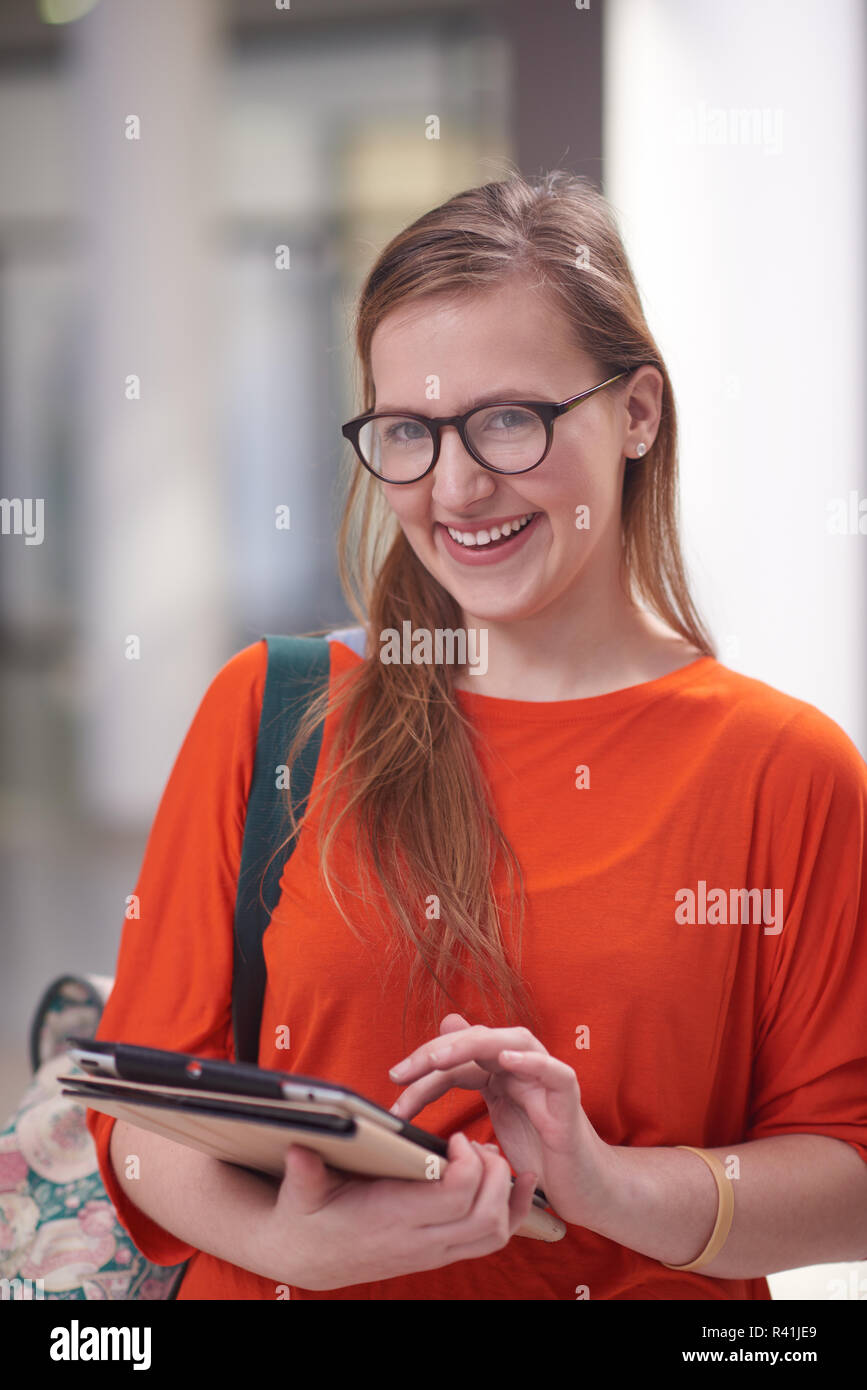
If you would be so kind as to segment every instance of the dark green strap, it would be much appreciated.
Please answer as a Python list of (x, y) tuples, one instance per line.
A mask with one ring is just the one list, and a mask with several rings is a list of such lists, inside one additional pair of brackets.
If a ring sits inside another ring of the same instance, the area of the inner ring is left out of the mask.
[[(266, 975), (262, 940), (278, 896), (282, 868), (296, 846), (294, 836), (274, 858), (262, 883), (263, 872), (270, 856), (290, 830), (285, 790), (277, 787), (278, 769), (284, 764), (299, 721), (313, 697), (328, 683), (330, 659), (328, 639), (266, 635), (268, 663), (250, 794), (247, 809), (235, 911), (234, 954), (232, 1009), (236, 1060), (257, 1064)], [(293, 768), (292, 787), (293, 807), (297, 818), (303, 815), (311, 791), (321, 744), (322, 724), (307, 743)]]

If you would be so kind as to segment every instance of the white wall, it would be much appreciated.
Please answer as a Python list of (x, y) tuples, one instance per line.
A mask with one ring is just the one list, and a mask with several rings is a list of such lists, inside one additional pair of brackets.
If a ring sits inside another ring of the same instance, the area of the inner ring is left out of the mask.
[(865, 682), (867, 534), (830, 534), (829, 502), (856, 492), (867, 533), (867, 449), (865, 445), (865, 140), (863, 104), (867, 11), (862, 0), (727, 0), (606, 0), (606, 192), (618, 211), (650, 324), (673, 378), (680, 418), (683, 515), (687, 557), (698, 601), (720, 645), (720, 660), (820, 707), (867, 753)]
[[(617, 208), (651, 328), (672, 374), (679, 413), (685, 547), (697, 599), (720, 645), (720, 660), (825, 710), (867, 754), (865, 682), (867, 534), (829, 532), (829, 502), (856, 492), (867, 533), (867, 452), (865, 448), (865, 142), (863, 104), (867, 12), (861, 0), (727, 0), (606, 0), (606, 193)], [(773, 1275), (769, 1281), (773, 1299), (864, 1298), (867, 1264), (820, 1266)]]

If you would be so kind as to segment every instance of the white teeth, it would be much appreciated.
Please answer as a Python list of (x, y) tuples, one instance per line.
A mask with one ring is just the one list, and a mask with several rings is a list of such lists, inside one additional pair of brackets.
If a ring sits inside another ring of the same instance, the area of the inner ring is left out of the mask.
[(477, 532), (462, 532), (450, 527), (446, 527), (450, 535), (458, 543), (468, 546), (485, 545), (502, 537), (507, 537), (523, 528), (536, 514), (528, 513), (514, 521), (505, 523), (500, 527), (493, 527), (489, 530), (481, 530)]

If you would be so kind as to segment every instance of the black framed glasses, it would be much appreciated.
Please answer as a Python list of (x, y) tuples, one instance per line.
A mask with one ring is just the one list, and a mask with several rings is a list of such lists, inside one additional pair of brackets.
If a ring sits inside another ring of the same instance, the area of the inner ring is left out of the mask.
[(360, 461), (377, 479), (398, 485), (417, 482), (434, 468), (439, 457), (442, 427), (454, 425), (466, 450), (485, 469), (507, 475), (524, 473), (541, 465), (552, 445), (554, 421), (594, 394), (628, 374), (626, 368), (601, 383), (559, 403), (521, 400), (489, 403), (454, 417), (432, 417), (411, 413), (367, 413), (342, 425), (342, 435), (351, 442)]

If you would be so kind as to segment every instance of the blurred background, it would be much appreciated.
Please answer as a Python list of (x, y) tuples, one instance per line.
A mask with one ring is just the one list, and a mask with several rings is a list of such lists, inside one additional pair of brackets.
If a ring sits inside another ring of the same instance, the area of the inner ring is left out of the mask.
[[(460, 189), (504, 176), (508, 160), (530, 176), (560, 166), (593, 178), (615, 205), (651, 325), (673, 377), (680, 415), (684, 544), (696, 595), (726, 663), (820, 707), (866, 752), (867, 504), (865, 433), (865, 8), (861, 0), (591, 0), (147, 0), (2, 0), (0, 19), (0, 1109), (5, 1118), (28, 1082), (27, 1027), (45, 983), (65, 970), (113, 975), (126, 895), (133, 891), (150, 822), (184, 733), (219, 666), (266, 631), (296, 632), (350, 620), (336, 577), (334, 536), (340, 509), (341, 423), (359, 410), (350, 328), (355, 292), (379, 249), (403, 225)], [(775, 1297), (825, 1297), (836, 1266), (771, 1277)], [(867, 1298), (866, 1265), (842, 1269)]]

